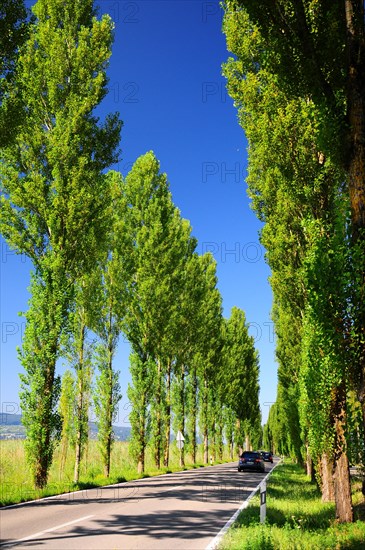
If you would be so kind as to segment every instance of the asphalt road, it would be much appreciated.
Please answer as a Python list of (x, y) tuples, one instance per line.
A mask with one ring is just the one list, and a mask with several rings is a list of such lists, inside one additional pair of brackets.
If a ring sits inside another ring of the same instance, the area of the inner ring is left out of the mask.
[(135, 549), (152, 550), (205, 549), (225, 524), (273, 466), (266, 462), (266, 473), (237, 472), (237, 462), (228, 464), (212, 466), (95, 489), (80, 491), (12, 507), (4, 508), (0, 512), (1, 547), (6, 547), (66, 550), (70, 549), (101, 550), (108, 549), (129, 550)]

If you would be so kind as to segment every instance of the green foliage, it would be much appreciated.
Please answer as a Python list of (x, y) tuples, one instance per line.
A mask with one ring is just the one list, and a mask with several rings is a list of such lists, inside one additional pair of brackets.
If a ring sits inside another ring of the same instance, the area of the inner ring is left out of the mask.
[(243, 422), (248, 421), (255, 425), (258, 418), (261, 418), (259, 404), (259, 382), (258, 384), (259, 371), (258, 354), (254, 346), (254, 340), (248, 333), (248, 327), (244, 312), (236, 307), (232, 307), (231, 316), (225, 323), (224, 328), (224, 346), (222, 351), (224, 368), (221, 375), (222, 377), (221, 381), (225, 404), (236, 414), (236, 418)]
[[(93, 266), (93, 255), (106, 229), (105, 205), (108, 199), (108, 185), (102, 170), (116, 159), (114, 151), (119, 139), (120, 124), (116, 117), (107, 120), (104, 126), (99, 126), (91, 113), (106, 93), (105, 69), (110, 54), (112, 23), (107, 16), (100, 21), (92, 20), (85, 4), (58, 1), (46, 2), (40, 0), (33, 8), (38, 18), (31, 26), (29, 39), (22, 49), (17, 66), (17, 83), (24, 105), (22, 129), (17, 136), (15, 144), (2, 150), (2, 167), (1, 174), (4, 190), (2, 201), (2, 231), (11, 246), (28, 255), (41, 275), (54, 270), (63, 271), (73, 276)], [(19, 92), (14, 86), (14, 94)]]
[(362, 2), (349, 2), (345, 6), (324, 0), (315, 2), (227, 0), (224, 27), (229, 48), (238, 58), (229, 60), (224, 69), (228, 79), (228, 88), (239, 109), (239, 117), (249, 141), (249, 184), (254, 208), (266, 225), (261, 233), (273, 274), (271, 279), (275, 298), (275, 313), (279, 339), (288, 340), (284, 335), (288, 319), (298, 332), (290, 331), (288, 344), (279, 342), (280, 363), (279, 379), (288, 390), (291, 374), (297, 379), (302, 367), (300, 361), (293, 362), (295, 355), (304, 363), (301, 383), (305, 413), (301, 412), (303, 435), (312, 441), (312, 453), (331, 442), (339, 458), (346, 448), (343, 433), (346, 429), (346, 392), (352, 384), (356, 387), (364, 418), (365, 341), (363, 337), (365, 321), (364, 307), (365, 146), (364, 103), (357, 100), (365, 95), (365, 79), (364, 6)]
[[(307, 7), (281, 2), (276, 5), (265, 1), (260, 13), (255, 2), (245, 2), (245, 8), (241, 9), (241, 2), (228, 2), (224, 25), (228, 46), (236, 56), (223, 67), (228, 80), (228, 89), (238, 107), (239, 119), (249, 142), (249, 165), (247, 181), (253, 208), (265, 224), (261, 232), (261, 241), (267, 250), (266, 258), (272, 270), (270, 280), (274, 295), (273, 317), (277, 336), (277, 356), (279, 363), (279, 385), (276, 405), (271, 409), (266, 435), (276, 451), (293, 455), (300, 461), (302, 448), (308, 437), (312, 456), (317, 458), (324, 449), (331, 449), (338, 458), (345, 450), (344, 441), (334, 433), (339, 424), (346, 430), (346, 418), (342, 410), (345, 405), (340, 403), (349, 373), (349, 355), (346, 340), (350, 323), (348, 309), (350, 284), (348, 261), (348, 200), (343, 183), (345, 175), (339, 163), (336, 148), (324, 140), (324, 136), (337, 135), (335, 116), (343, 117), (343, 109), (335, 113), (334, 95), (317, 78), (332, 79), (320, 59), (314, 68), (312, 56), (304, 59), (299, 45), (308, 46), (307, 40), (319, 38), (323, 29), (316, 26), (324, 14), (321, 1), (317, 3), (318, 11), (312, 14)], [(326, 109), (332, 109), (333, 126), (325, 131), (323, 125)], [(299, 30), (301, 17), (307, 17), (308, 27)], [(291, 72), (281, 66), (284, 60), (294, 68)], [(280, 3), (281, 31), (277, 18)], [(312, 38), (306, 35), (308, 29), (314, 30)], [(342, 82), (337, 89), (340, 99)], [(334, 9), (333, 16), (339, 18), (338, 12)], [(327, 107), (322, 103), (326, 95)]]
[(31, 294), (30, 307), (26, 315), (26, 326), (22, 348), (19, 352), (19, 359), (26, 372), (20, 375), (21, 383), (20, 401), (22, 410), (22, 421), (26, 429), (27, 435), (26, 448), (28, 461), (36, 487), (41, 487), (45, 485), (55, 446), (59, 438), (61, 427), (57, 404), (60, 393), (61, 385), (60, 378), (55, 376), (55, 366), (59, 353), (59, 339), (66, 313), (64, 309), (64, 298), (60, 301), (60, 286), (54, 283), (53, 288), (42, 283), (37, 276), (33, 275), (31, 285)]
[(116, 420), (118, 411), (118, 404), (122, 396), (120, 390), (119, 377), (119, 373), (114, 371), (112, 367), (112, 360), (113, 352), (102, 344), (97, 347), (97, 356), (96, 361), (99, 371), (96, 381), (96, 385), (94, 395), (94, 403), (97, 420), (99, 448), (104, 466), (105, 476), (109, 478), (110, 469), (111, 451), (114, 435), (112, 423)]
[[(342, 146), (346, 130), (345, 119), (346, 83), (348, 64), (345, 45), (348, 41), (345, 11), (340, 5), (326, 0), (299, 3), (294, 0), (281, 0), (274, 3), (269, 0), (265, 0), (259, 4), (253, 0), (228, 0), (225, 4), (227, 11), (242, 29), (242, 21), (248, 30), (246, 44), (252, 43), (251, 36), (262, 50), (259, 66), (248, 52), (247, 58), (256, 69), (260, 68), (274, 75), (280, 87), (288, 97), (313, 98), (321, 113), (318, 122), (321, 127), (321, 150), (335, 158), (343, 159), (346, 152)], [(338, 60), (335, 65), (333, 59)]]
[(0, 64), (0, 73), (1, 77), (6, 79), (10, 73), (14, 72), (15, 64), (18, 50), (24, 39), (26, 24), (26, 9), (23, 0), (4, 0), (1, 5), (0, 12), (0, 49), (1, 53)]
[(200, 308), (200, 323), (199, 342), (195, 359), (197, 368), (197, 374), (200, 381), (199, 385), (200, 397), (199, 423), (204, 441), (204, 461), (208, 464), (209, 454), (209, 440), (214, 440), (214, 402), (221, 399), (219, 383), (219, 379), (222, 366), (222, 325), (223, 321), (222, 312), (222, 299), (217, 284), (216, 263), (211, 254), (207, 253), (200, 257), (203, 285), (203, 296)]
[(91, 282), (92, 278), (88, 277), (82, 280), (81, 284), (75, 286), (75, 298), (74, 309), (69, 316), (68, 323), (68, 327), (70, 331), (69, 338), (64, 351), (64, 355), (75, 372), (75, 387), (73, 392), (73, 396), (75, 401), (75, 414), (74, 425), (75, 429), (74, 442), (76, 447), (75, 470), (75, 476), (74, 480), (77, 484), (79, 477), (80, 465), (88, 439), (88, 431), (89, 411), (91, 399), (91, 388), (93, 372), (92, 357), (94, 349), (94, 342), (89, 340), (88, 335), (88, 326), (90, 326), (90, 319), (93, 301), (92, 297), (93, 285)]
[[(250, 503), (249, 507), (240, 514), (236, 522), (224, 537), (219, 548), (256, 549), (268, 548), (284, 550), (296, 549), (301, 550), (346, 548), (361, 549), (365, 535), (365, 525), (361, 518), (361, 506), (359, 506), (358, 521), (353, 524), (338, 524), (335, 519), (334, 507), (333, 503), (323, 503), (317, 486), (308, 479), (300, 466), (289, 463), (285, 463), (277, 468), (269, 478), (267, 489), (267, 515), (265, 524), (260, 524), (259, 498), (255, 497)], [(354, 498), (356, 502), (359, 496), (359, 485), (354, 483), (353, 488)]]
[[(326, 449), (334, 450), (335, 440), (333, 414), (335, 394), (334, 389), (341, 386), (343, 379), (348, 377), (348, 354), (344, 344), (344, 336), (346, 325), (347, 305), (346, 294), (347, 282), (344, 278), (348, 272), (346, 268), (348, 254), (344, 237), (340, 230), (346, 225), (339, 219), (339, 227), (335, 227), (333, 223), (327, 228), (322, 222), (307, 222), (307, 232), (310, 237), (310, 248), (306, 258), (306, 270), (308, 293), (308, 304), (305, 312), (303, 338), (303, 366), (301, 374), (302, 396), (302, 424), (306, 424), (310, 418), (308, 436), (313, 457), (318, 457)], [(331, 277), (324, 280), (323, 273), (332, 273)]]
[(60, 477), (64, 472), (69, 446), (74, 447), (76, 442), (76, 397), (75, 378), (70, 370), (66, 370), (62, 378), (59, 404), (58, 408), (62, 425), (61, 438)]
[(126, 313), (123, 322), (123, 329), (134, 350), (144, 365), (156, 364), (156, 378), (154, 386), (154, 398), (151, 402), (151, 424), (157, 465), (164, 451), (164, 461), (167, 466), (169, 450), (169, 435), (171, 419), (171, 384), (176, 358), (188, 354), (191, 343), (189, 337), (192, 333), (188, 316), (194, 308), (189, 292), (189, 284), (192, 280), (188, 264), (196, 245), (195, 239), (191, 237), (191, 228), (189, 223), (181, 218), (180, 213), (173, 203), (166, 176), (160, 173), (159, 164), (153, 153), (149, 152), (136, 161), (122, 186), (122, 193), (124, 230), (120, 232), (120, 252), (123, 263), (129, 275), (126, 279), (125, 292)]
[(62, 424), (61, 441), (65, 443), (67, 447), (69, 443), (74, 444), (75, 442), (75, 408), (76, 398), (75, 378), (70, 370), (66, 370), (62, 377), (61, 386), (61, 390), (59, 402), (59, 413), (61, 417)]
[(34, 17), (28, 29), (28, 39), (20, 48), (14, 79), (7, 93), (8, 104), (16, 99), (22, 122), (14, 140), (1, 149), (0, 175), (3, 192), (1, 199), (1, 232), (11, 247), (26, 254), (32, 261), (35, 269), (32, 285), (32, 295), (21, 359), (26, 372), (22, 377), (21, 401), (28, 440), (28, 453), (36, 485), (43, 487), (46, 481), (59, 428), (56, 406), (61, 382), (55, 375), (55, 366), (59, 353), (61, 333), (66, 328), (68, 312), (72, 304), (72, 284), (93, 267), (100, 247), (104, 245), (108, 221), (108, 207), (110, 203), (109, 180), (103, 170), (117, 158), (115, 151), (119, 140), (120, 124), (117, 116), (108, 117), (104, 125), (99, 125), (93, 111), (106, 93), (106, 69), (110, 53), (113, 24), (108, 16), (96, 21), (91, 2), (71, 2), (39, 0), (33, 7)]
[(140, 472), (144, 471), (145, 453), (146, 447), (149, 440), (151, 428), (151, 414), (149, 408), (149, 404), (154, 391), (156, 365), (154, 361), (150, 359), (143, 361), (136, 353), (132, 353), (130, 360), (130, 370), (132, 383), (128, 387), (127, 394), (132, 408), (129, 414), (129, 420), (131, 427), (131, 433), (129, 451), (131, 455), (137, 463), (140, 463)]
[(364, 477), (365, 475), (365, 456), (364, 433), (365, 426), (363, 422), (361, 406), (354, 391), (350, 391), (348, 399), (348, 424), (349, 426), (347, 434), (348, 438), (347, 442), (348, 446), (348, 451), (350, 464), (356, 465)]
[(15, 69), (19, 51), (27, 36), (27, 12), (23, 0), (3, 0), (0, 7), (0, 146), (2, 147), (8, 143), (14, 138), (18, 125), (21, 121), (18, 102), (16, 98), (9, 99), (9, 95), (13, 82)]

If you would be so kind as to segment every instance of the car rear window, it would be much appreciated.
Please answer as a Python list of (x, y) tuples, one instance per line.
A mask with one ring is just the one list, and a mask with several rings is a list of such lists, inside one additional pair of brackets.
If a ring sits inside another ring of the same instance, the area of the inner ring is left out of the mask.
[(241, 458), (250, 458), (255, 459), (259, 457), (260, 456), (259, 453), (255, 452), (251, 452), (247, 451), (242, 453)]

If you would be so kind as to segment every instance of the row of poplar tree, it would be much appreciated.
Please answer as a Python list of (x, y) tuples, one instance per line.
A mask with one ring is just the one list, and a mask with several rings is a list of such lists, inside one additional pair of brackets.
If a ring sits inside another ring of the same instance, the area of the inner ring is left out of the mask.
[(249, 144), (248, 186), (254, 209), (264, 224), (260, 240), (266, 248), (274, 297), (273, 316), (277, 338), (277, 359), (279, 364), (277, 401), (271, 408), (268, 422), (264, 429), (264, 441), (278, 452), (293, 455), (300, 462), (306, 461), (309, 473), (314, 470), (325, 500), (335, 500), (337, 517), (342, 521), (353, 521), (349, 469), (349, 460), (364, 467), (365, 459), (365, 108), (365, 38), (363, 1), (336, 2), (295, 0), (277, 1), (226, 0), (224, 27), (229, 50), (235, 54), (224, 66), (229, 91), (238, 109), (240, 125), (244, 128)]
[[(243, 312), (235, 307), (228, 321), (222, 317), (222, 300), (217, 286), (216, 263), (210, 254), (198, 255), (190, 226), (173, 203), (166, 178), (152, 152), (140, 157), (126, 177), (108, 168), (118, 160), (121, 124), (118, 114), (109, 115), (102, 124), (93, 112), (107, 93), (106, 70), (111, 53), (113, 23), (108, 15), (97, 19), (92, 0), (37, 0), (29, 16), (20, 0), (7, 0), (2, 4), (0, 116), (1, 142), (1, 231), (10, 246), (29, 257), (33, 265), (25, 333), (19, 356), (25, 373), (21, 375), (22, 420), (26, 428), (26, 451), (36, 487), (45, 487), (56, 446), (61, 438), (64, 458), (70, 441), (75, 448), (75, 482), (78, 478), (88, 433), (88, 417), (91, 400), (91, 385), (98, 424), (100, 447), (106, 475), (109, 475), (114, 420), (121, 395), (118, 373), (113, 362), (121, 333), (131, 343), (131, 383), (127, 391), (130, 404), (131, 450), (142, 473), (147, 445), (151, 445), (156, 465), (168, 465), (171, 428), (182, 431), (187, 449), (196, 461), (198, 426), (203, 439), (205, 463), (211, 453), (221, 459), (224, 441), (229, 443), (233, 457), (234, 445), (242, 445), (246, 435), (259, 441), (261, 431), (258, 398), (258, 356)], [(61, 379), (56, 370), (63, 357), (71, 367)]]

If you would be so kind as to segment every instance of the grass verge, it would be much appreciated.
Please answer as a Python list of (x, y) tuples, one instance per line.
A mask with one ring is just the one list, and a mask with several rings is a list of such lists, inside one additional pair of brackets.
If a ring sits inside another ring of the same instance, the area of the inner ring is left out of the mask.
[[(99, 487), (163, 474), (176, 472), (182, 469), (179, 465), (179, 452), (175, 444), (171, 445), (169, 467), (155, 468), (152, 451), (147, 449), (145, 473), (140, 476), (137, 472), (136, 465), (129, 453), (128, 442), (114, 442), (111, 460), (111, 470), (109, 479), (104, 476), (97, 442), (93, 440), (89, 441), (81, 467), (79, 484), (73, 483), (74, 458), (74, 451), (70, 448), (67, 453), (66, 461), (62, 466), (61, 453), (60, 447), (56, 449), (53, 462), (50, 470), (48, 484), (43, 490), (34, 489), (25, 456), (24, 440), (1, 440), (0, 445), (0, 506), (4, 506), (55, 495), (62, 494), (95, 487)], [(204, 467), (202, 446), (199, 446), (196, 465), (192, 463), (187, 455), (185, 469)], [(223, 458), (225, 462), (230, 461), (227, 450)]]
[(260, 512), (258, 496), (254, 497), (247, 509), (242, 512), (235, 523), (223, 539), (218, 550), (345, 550), (363, 550), (365, 546), (365, 504), (361, 489), (360, 483), (354, 479), (353, 486), (353, 500), (355, 516), (355, 522), (351, 524), (339, 524), (335, 519), (334, 503), (322, 503), (321, 495), (316, 485), (310, 482), (300, 466), (288, 462), (277, 467), (268, 481), (267, 494), (267, 516), (266, 523), (261, 525), (259, 521)]

